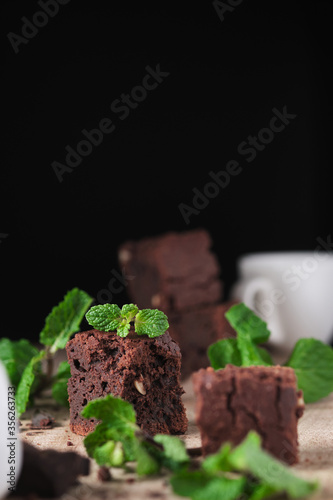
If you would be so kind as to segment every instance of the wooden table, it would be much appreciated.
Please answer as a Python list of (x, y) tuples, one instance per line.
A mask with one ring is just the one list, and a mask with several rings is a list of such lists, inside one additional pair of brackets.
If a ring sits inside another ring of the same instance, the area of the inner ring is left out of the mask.
[[(300, 463), (292, 468), (296, 473), (306, 479), (319, 479), (322, 489), (310, 498), (314, 500), (333, 500), (333, 392), (330, 396), (316, 403), (306, 406), (305, 412), (299, 423)], [(79, 485), (72, 488), (62, 496), (62, 500), (125, 499), (145, 500), (150, 499), (172, 500), (181, 498), (173, 494), (168, 484), (168, 475), (152, 479), (138, 479), (134, 473), (127, 473), (119, 469), (112, 469), (112, 480), (108, 482), (101, 482), (97, 477), (98, 466), (91, 460), (91, 472), (89, 476), (80, 478)], [(22, 423), (21, 439), (28, 442), (41, 449), (52, 448), (61, 451), (75, 451), (86, 456), (85, 449), (82, 442), (83, 438), (72, 433), (69, 428), (69, 416), (67, 410), (58, 408), (51, 400), (44, 399), (37, 402), (38, 407), (51, 413), (55, 416), (56, 424), (52, 429), (40, 431), (32, 430), (28, 427), (31, 411), (26, 413), (27, 418), (21, 419)], [(187, 380), (183, 385), (185, 390), (184, 400), (189, 420), (189, 427), (187, 433), (181, 437), (185, 442), (187, 447), (195, 448), (201, 445), (199, 434), (194, 422), (194, 399), (191, 381)], [(68, 441), (74, 444), (68, 447)]]

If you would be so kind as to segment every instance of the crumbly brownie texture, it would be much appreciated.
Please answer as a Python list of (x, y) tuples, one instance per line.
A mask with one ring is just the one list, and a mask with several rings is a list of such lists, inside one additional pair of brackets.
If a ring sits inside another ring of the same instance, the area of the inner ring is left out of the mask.
[(255, 430), (261, 436), (264, 448), (278, 458), (290, 465), (298, 461), (297, 421), (302, 416), (304, 409), (304, 404), (301, 391), (297, 391), (295, 373), (291, 368), (278, 366), (266, 367), (262, 366), (238, 367), (227, 365), (225, 369), (214, 371), (211, 367), (200, 370), (192, 375), (194, 389), (196, 396), (196, 422), (200, 430), (204, 455), (216, 452), (223, 442), (229, 441), (236, 445), (240, 443), (250, 430)]
[(127, 242), (120, 246), (118, 253), (119, 263), (125, 274), (134, 277), (128, 281), (127, 289), (129, 297), (141, 308), (157, 308), (163, 311), (168, 315), (172, 312), (179, 312), (203, 305), (216, 303), (222, 298), (222, 284), (219, 278), (220, 270), (216, 256), (209, 250), (212, 244), (209, 234), (204, 230), (194, 230), (181, 233), (171, 232), (157, 237), (144, 239), (136, 242), (132, 241)]
[(68, 383), (68, 390), (70, 406), (70, 429), (77, 434), (85, 435), (92, 431), (96, 424), (96, 419), (85, 419), (80, 414), (84, 406), (91, 400), (104, 396), (109, 393), (122, 398), (133, 404), (137, 415), (137, 423), (143, 430), (152, 435), (157, 433), (170, 434), (184, 434), (187, 428), (187, 417), (181, 398), (184, 392), (179, 382), (181, 361), (180, 349), (176, 342), (172, 340), (168, 332), (159, 337), (151, 338), (144, 336), (137, 336), (132, 330), (127, 338), (122, 338), (113, 333), (103, 333), (96, 329), (76, 334), (74, 338), (68, 342), (66, 348), (71, 371), (71, 377)]
[(236, 302), (231, 301), (219, 304), (196, 309), (192, 312), (188, 312), (181, 314), (171, 314), (169, 317), (169, 332), (172, 338), (177, 341), (181, 349), (182, 357), (181, 376), (185, 379), (194, 371), (209, 366), (209, 360), (207, 354), (208, 347), (213, 343), (221, 339), (236, 336), (236, 332), (230, 325), (225, 316), (225, 312)]

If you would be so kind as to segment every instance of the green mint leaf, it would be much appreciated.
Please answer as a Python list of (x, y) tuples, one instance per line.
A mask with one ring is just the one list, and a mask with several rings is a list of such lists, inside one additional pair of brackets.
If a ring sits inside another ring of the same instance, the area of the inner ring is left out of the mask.
[(40, 361), (45, 357), (47, 351), (41, 351), (31, 359), (23, 371), (22, 376), (19, 383), (17, 387), (16, 396), (16, 406), (17, 416), (19, 417), (25, 412), (30, 395), (32, 385), (35, 379), (35, 375), (39, 370)]
[(178, 495), (191, 498), (193, 500), (216, 500), (220, 499), (227, 500), (235, 500), (239, 498), (244, 491), (246, 484), (246, 478), (242, 477), (232, 479), (222, 476), (220, 477), (216, 475), (214, 476), (202, 470), (194, 471), (189, 471), (185, 470), (177, 473), (171, 477), (170, 482), (174, 492)]
[(0, 359), (3, 363), (5, 367), (12, 384), (17, 387), (21, 378), (25, 368), (31, 359), (39, 353), (39, 350), (35, 347), (26, 339), (21, 339), (17, 341), (12, 341), (7, 338), (2, 338), (0, 341)]
[(135, 317), (139, 310), (137, 306), (133, 304), (126, 304), (122, 306), (121, 312), (121, 316), (124, 318), (129, 322), (134, 320), (134, 316)]
[(281, 493), (286, 493), (292, 498), (301, 498), (306, 496), (313, 492), (318, 486), (316, 482), (309, 482), (295, 476), (290, 469), (261, 448), (261, 440), (259, 435), (255, 431), (250, 431), (245, 439), (230, 454), (228, 459), (231, 466), (238, 471), (251, 474), (267, 487), (270, 492)]
[(125, 461), (125, 454), (122, 443), (110, 440), (98, 447), (94, 450), (93, 457), (96, 461), (98, 465), (102, 466), (113, 467), (120, 467), (124, 465)]
[(136, 467), (136, 471), (139, 476), (155, 475), (160, 471), (161, 465), (158, 459), (158, 454), (154, 452), (150, 444), (138, 441), (135, 456), (136, 454), (136, 459), (137, 463)]
[(333, 391), (333, 349), (329, 346), (316, 339), (310, 338), (307, 338), (298, 340), (285, 366), (293, 368), (297, 377), (298, 388), (302, 389), (304, 400), (307, 404), (313, 402), (326, 396)]
[(268, 351), (265, 349), (258, 346), (256, 346), (256, 349), (259, 354), (266, 365), (270, 365), (271, 366), (274, 364), (272, 359)]
[(261, 353), (256, 345), (251, 339), (250, 334), (244, 331), (240, 331), (237, 336), (237, 345), (240, 353), (241, 359), (241, 366), (250, 366), (257, 365), (262, 366), (262, 365), (266, 366), (272, 364), (266, 362), (261, 354)]
[(165, 333), (169, 326), (167, 316), (163, 312), (156, 309), (141, 309), (137, 314), (135, 318), (135, 332), (139, 335), (147, 334), (150, 338), (159, 336)]
[(73, 290), (68, 291), (63, 300), (56, 306), (52, 310), (45, 320), (45, 325), (40, 335), (40, 342), (45, 345), (50, 347), (50, 352), (54, 353), (59, 349), (63, 349), (72, 334), (78, 331), (85, 313), (93, 300), (87, 293), (77, 288), (71, 289)]
[(121, 309), (115, 304), (104, 304), (91, 307), (86, 314), (86, 318), (89, 324), (95, 328), (102, 331), (107, 332), (111, 331), (116, 330), (121, 323), (122, 319), (121, 313)]
[(154, 436), (154, 441), (163, 446), (163, 452), (161, 458), (162, 464), (167, 468), (173, 471), (176, 471), (182, 468), (189, 463), (190, 459), (187, 453), (185, 445), (180, 439), (175, 436), (158, 434)]
[(239, 334), (247, 334), (253, 342), (257, 344), (265, 342), (269, 339), (270, 333), (265, 322), (260, 318), (249, 308), (243, 303), (234, 304), (236, 305), (231, 306), (225, 314), (225, 316), (231, 325), (236, 331)]
[(120, 323), (118, 327), (117, 328), (117, 335), (121, 337), (126, 337), (128, 334), (130, 330), (130, 323), (122, 323), (124, 322)]
[(275, 491), (276, 491), (275, 488), (269, 485), (265, 484), (259, 484), (253, 487), (250, 496), (249, 495), (248, 500), (263, 500), (269, 498), (274, 495)]
[(237, 345), (237, 338), (228, 338), (226, 339), (222, 339), (210, 345), (208, 348), (207, 354), (210, 361), (212, 367), (216, 370), (223, 368), (228, 364), (232, 364), (237, 366), (241, 366), (242, 360), (240, 352)]
[[(124, 460), (134, 460), (137, 443), (136, 433), (139, 429), (136, 424), (136, 415), (132, 405), (128, 402), (109, 394), (103, 398), (90, 401), (81, 413), (84, 418), (94, 418), (103, 421), (96, 426), (94, 431), (86, 436), (84, 442), (88, 455), (92, 457), (98, 456), (100, 461), (105, 454), (103, 450), (98, 449), (102, 447), (109, 441), (121, 443), (124, 451)], [(101, 463), (99, 465), (108, 465)]]
[(67, 385), (69, 377), (71, 376), (69, 363), (66, 361), (64, 361), (59, 364), (57, 373), (53, 380), (52, 389), (52, 396), (55, 401), (62, 406), (69, 407), (68, 396), (68, 392)]
[(227, 442), (221, 447), (219, 451), (214, 454), (210, 455), (203, 460), (202, 464), (202, 468), (208, 473), (215, 474), (221, 471), (231, 471), (231, 467), (229, 463), (228, 458), (232, 449), (231, 444)]

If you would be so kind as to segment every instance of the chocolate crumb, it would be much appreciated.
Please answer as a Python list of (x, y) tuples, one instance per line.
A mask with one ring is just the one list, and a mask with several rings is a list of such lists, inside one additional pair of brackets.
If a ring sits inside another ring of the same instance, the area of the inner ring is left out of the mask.
[(74, 446), (74, 444), (70, 441), (68, 439), (67, 444), (67, 446)]
[(45, 411), (42, 410), (35, 413), (32, 418), (30, 426), (31, 429), (48, 429), (53, 428), (55, 420), (53, 416)]
[(110, 481), (112, 478), (109, 468), (103, 466), (99, 468), (97, 474), (98, 480), (105, 482)]

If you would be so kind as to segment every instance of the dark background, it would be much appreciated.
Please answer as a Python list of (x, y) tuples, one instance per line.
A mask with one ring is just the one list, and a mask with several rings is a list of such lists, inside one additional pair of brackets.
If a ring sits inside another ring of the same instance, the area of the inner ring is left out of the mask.
[[(236, 276), (235, 260), (243, 253), (270, 250), (315, 249), (318, 236), (325, 240), (332, 232), (330, 175), (331, 125), (329, 98), (331, 91), (331, 0), (310, 2), (298, 0), (290, 2), (244, 0), (221, 20), (211, 1), (183, 2), (82, 2), (71, 0), (26, 44), (20, 44), (16, 55), (7, 37), (9, 31), (21, 36), (24, 15), (30, 20), (40, 7), (36, 1), (1, 1), (3, 55), (2, 60), (2, 150), (0, 216), (0, 241), (1, 291), (1, 336), (37, 338), (47, 314), (69, 289), (78, 286), (94, 296), (107, 285), (117, 264), (117, 247), (121, 242), (174, 230), (181, 231), (202, 226), (210, 231), (220, 263), (227, 293)], [(51, 166), (52, 161), (65, 162), (66, 144), (74, 148), (84, 138), (80, 130), (96, 128), (101, 118), (111, 118), (116, 127), (71, 173), (65, 173), (60, 184)], [(242, 170), (198, 215), (192, 215), (187, 226), (178, 208), (180, 203), (192, 205), (193, 187), (203, 191), (211, 170), (218, 172), (232, 159), (238, 160)], [(169, 76), (123, 121), (110, 110), (111, 102), (141, 83), (148, 65), (154, 69), (158, 64)], [(250, 163), (236, 151), (240, 143), (269, 125), (274, 107), (282, 111), (284, 106), (297, 117)], [(125, 290), (113, 300), (120, 304), (126, 301)]]

